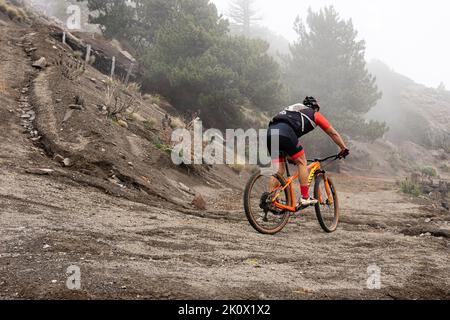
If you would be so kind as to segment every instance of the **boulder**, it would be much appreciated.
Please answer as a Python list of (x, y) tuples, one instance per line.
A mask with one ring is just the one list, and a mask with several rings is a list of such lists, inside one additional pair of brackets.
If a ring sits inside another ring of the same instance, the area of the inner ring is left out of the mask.
[(192, 202), (192, 206), (193, 204), (198, 210), (202, 210), (202, 211), (206, 210), (206, 202), (201, 194), (197, 194), (194, 198)]
[(63, 163), (63, 162), (65, 158), (62, 156), (58, 154), (56, 154), (53, 159), (55, 161), (59, 163)]
[(118, 120), (117, 122), (120, 126), (124, 128), (128, 128), (128, 123), (126, 121), (122, 120)]
[(37, 60), (34, 62), (33, 62), (32, 66), (36, 68), (41, 69), (45, 68), (47, 66), (47, 62), (45, 58), (43, 57), (41, 57), (41, 58)]
[(68, 109), (70, 110), (67, 110), (63, 120), (63, 123), (67, 122), (72, 116), (74, 111), (73, 109)]
[(66, 167), (70, 167), (74, 164), (73, 163), (70, 158), (65, 158), (62, 162), (65, 168)]

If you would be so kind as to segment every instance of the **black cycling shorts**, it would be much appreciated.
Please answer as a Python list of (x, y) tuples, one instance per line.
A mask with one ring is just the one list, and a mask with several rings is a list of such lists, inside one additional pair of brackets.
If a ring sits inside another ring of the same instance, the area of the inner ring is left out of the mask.
[[(285, 162), (285, 156), (287, 155), (290, 160), (296, 160), (304, 155), (305, 153), (304, 149), (300, 143), (298, 138), (291, 126), (285, 123), (277, 123), (269, 127), (268, 133), (268, 137), (267, 145), (273, 161), (275, 163)], [(279, 139), (279, 150), (274, 150), (272, 151), (273, 139)]]

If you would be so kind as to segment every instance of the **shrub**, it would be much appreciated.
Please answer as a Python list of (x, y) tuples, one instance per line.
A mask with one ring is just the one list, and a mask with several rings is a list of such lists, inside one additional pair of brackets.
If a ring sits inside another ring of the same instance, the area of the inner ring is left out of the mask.
[(26, 20), (27, 18), (25, 11), (12, 5), (8, 4), (3, 0), (0, 0), (0, 12), (2, 12), (7, 15), (12, 20), (16, 20), (22, 22)]
[(406, 194), (412, 195), (416, 197), (417, 197), (422, 194), (420, 186), (416, 183), (409, 180), (405, 180), (400, 183), (400, 185), (401, 191)]
[(88, 63), (90, 65), (94, 65), (96, 61), (96, 57), (95, 55), (91, 55), (89, 58)]
[(4, 0), (0, 0), (0, 12), (6, 13), (7, 11), (7, 7), (8, 5), (6, 4)]
[(168, 145), (161, 143), (157, 142), (159, 143), (155, 143), (155, 147), (159, 150), (164, 152), (170, 155), (172, 153), (173, 149)]
[(28, 17), (26, 13), (23, 9), (19, 8), (16, 8), (18, 15), (18, 20), (21, 22), (27, 21)]
[(76, 52), (73, 57), (66, 58), (62, 56), (58, 59), (56, 60), (55, 64), (59, 69), (62, 75), (66, 78), (70, 80), (76, 80), (84, 74), (86, 70), (86, 66), (85, 62), (81, 59), (76, 58)]
[(151, 118), (147, 120), (144, 123), (144, 125), (147, 129), (152, 130), (155, 128), (157, 121), (153, 118)]
[(73, 53), (73, 57), (78, 60), (81, 60), (83, 56), (83, 53), (80, 51), (76, 51)]
[(148, 93), (146, 96), (146, 100), (149, 100), (151, 104), (155, 104), (159, 106), (160, 105), (162, 100), (161, 96), (156, 94), (152, 95), (148, 95)]
[(177, 129), (181, 129), (186, 127), (186, 126), (184, 122), (181, 118), (177, 117), (171, 119), (170, 126), (173, 130)]
[(436, 169), (432, 167), (425, 167), (421, 169), (421, 171), (422, 175), (428, 177), (437, 177), (438, 175)]
[(140, 92), (138, 95), (138, 91), (135, 91), (137, 85), (126, 85), (116, 79), (110, 79), (107, 83), (107, 89), (105, 95), (105, 105), (107, 109), (108, 117), (113, 119), (117, 119), (119, 115), (127, 113), (134, 113), (139, 106), (139, 102)]

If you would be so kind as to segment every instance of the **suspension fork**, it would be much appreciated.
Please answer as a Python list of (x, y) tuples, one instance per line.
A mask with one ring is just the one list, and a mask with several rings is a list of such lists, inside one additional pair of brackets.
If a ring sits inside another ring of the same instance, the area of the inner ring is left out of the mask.
[[(317, 173), (319, 174), (323, 174), (324, 180), (325, 190), (327, 195), (328, 205), (333, 205), (333, 199), (331, 189), (330, 187), (328, 178), (325, 172), (323, 171)], [(318, 200), (320, 204), (324, 204), (321, 190), (319, 187), (318, 194)]]
[(327, 195), (328, 203), (329, 205), (333, 205), (333, 199), (331, 189), (330, 187), (328, 178), (326, 174), (324, 172), (324, 180), (325, 188)]

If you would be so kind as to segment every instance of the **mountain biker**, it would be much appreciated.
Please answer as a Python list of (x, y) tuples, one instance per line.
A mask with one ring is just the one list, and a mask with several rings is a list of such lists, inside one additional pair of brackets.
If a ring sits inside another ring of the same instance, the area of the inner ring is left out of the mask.
[[(295, 104), (286, 108), (273, 118), (269, 125), (268, 136), (268, 147), (274, 164), (277, 168), (279, 174), (283, 176), (285, 173), (285, 168), (282, 164), (287, 160), (283, 157), (287, 155), (289, 160), (298, 166), (298, 173), (302, 196), (299, 205), (302, 206), (309, 206), (314, 205), (319, 201), (309, 196), (309, 185), (308, 180), (309, 172), (304, 150), (299, 140), (303, 136), (311, 132), (318, 126), (340, 147), (341, 151), (338, 157), (345, 158), (351, 153), (340, 135), (331, 125), (320, 112), (320, 106), (317, 100), (313, 97), (306, 97), (303, 103)], [(272, 150), (273, 139), (279, 139), (279, 150)], [(274, 180), (275, 188), (279, 184)]]

